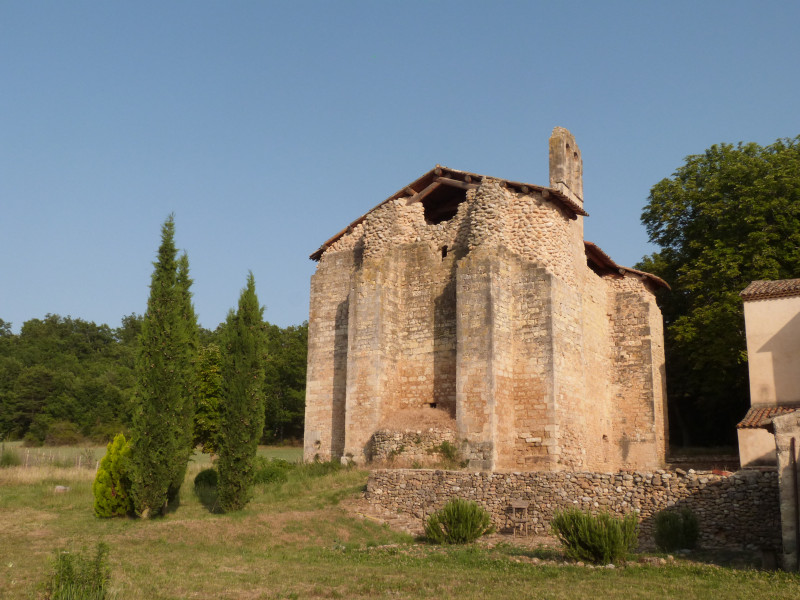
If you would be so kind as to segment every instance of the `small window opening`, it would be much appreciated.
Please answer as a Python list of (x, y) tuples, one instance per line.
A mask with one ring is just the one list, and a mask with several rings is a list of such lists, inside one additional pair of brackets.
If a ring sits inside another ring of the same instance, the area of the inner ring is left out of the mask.
[(604, 434), (602, 437), (603, 441), (606, 442), (608, 441), (608, 436)]
[(429, 403), (429, 407), (433, 409), (437, 408), (437, 403), (435, 402), (431, 402), (433, 403)]
[(433, 225), (448, 221), (454, 217), (457, 213), (459, 205), (466, 200), (466, 190), (446, 185), (441, 185), (425, 198), (421, 201), (424, 207), (424, 215), (427, 223)]
[(448, 247), (447, 245), (443, 245), (441, 249), (441, 255), (442, 259), (445, 259), (447, 257), (448, 253)]

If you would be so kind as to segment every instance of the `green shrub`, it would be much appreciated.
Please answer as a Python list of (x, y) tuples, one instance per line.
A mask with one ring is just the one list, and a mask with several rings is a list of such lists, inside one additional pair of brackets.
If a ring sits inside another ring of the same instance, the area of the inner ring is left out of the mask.
[(432, 542), (442, 544), (459, 544), (472, 542), (484, 535), (494, 531), (489, 514), (480, 506), (474, 502), (458, 498), (453, 498), (444, 507), (430, 516), (425, 525), (425, 537)]
[(23, 446), (28, 447), (40, 447), (44, 444), (43, 438), (40, 439), (34, 432), (28, 431), (23, 438)]
[(72, 446), (82, 444), (85, 440), (78, 426), (73, 423), (66, 421), (60, 421), (51, 424), (48, 428), (44, 441), (46, 445), (53, 446)]
[(276, 458), (269, 460), (263, 457), (257, 457), (255, 461), (253, 483), (256, 484), (263, 484), (282, 483), (288, 480), (288, 472), (294, 469), (295, 465), (285, 460)]
[(18, 454), (11, 448), (6, 448), (5, 444), (0, 444), (0, 468), (16, 466), (20, 465), (22, 461)]
[(131, 484), (129, 474), (131, 449), (123, 434), (119, 434), (107, 445), (107, 452), (100, 462), (93, 486), (94, 499), (94, 511), (96, 516), (105, 518), (133, 514), (133, 505), (130, 493)]
[(449, 461), (456, 462), (459, 460), (459, 452), (457, 447), (453, 444), (446, 440), (443, 440), (437, 449), (443, 458)]
[(110, 578), (110, 569), (108, 565), (108, 545), (99, 542), (94, 557), (87, 557), (80, 553), (74, 553), (63, 550), (56, 551), (53, 561), (53, 572), (48, 583), (45, 597), (51, 600), (101, 600), (107, 597), (107, 589)]
[(575, 509), (556, 513), (551, 523), (552, 530), (562, 543), (567, 556), (574, 559), (588, 561), (598, 564), (612, 563), (624, 558), (629, 551), (637, 546), (638, 522), (635, 514), (629, 514), (621, 519), (605, 512), (595, 515)]
[(659, 549), (666, 552), (682, 549), (692, 549), (696, 547), (699, 534), (699, 524), (696, 516), (690, 509), (684, 508), (679, 510), (663, 510), (655, 515), (655, 542)]

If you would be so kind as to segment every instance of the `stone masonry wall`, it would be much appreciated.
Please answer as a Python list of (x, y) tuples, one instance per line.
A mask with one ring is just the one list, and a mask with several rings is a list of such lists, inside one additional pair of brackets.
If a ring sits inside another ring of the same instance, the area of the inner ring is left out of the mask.
[[(597, 273), (589, 267), (583, 237), (583, 219), (549, 192), (482, 176), (447, 183), (447, 173), (439, 169), (440, 180), (414, 195), (382, 202), (323, 250), (312, 278), (304, 459), (348, 458), (360, 463), (368, 460), (373, 433), (381, 429), (397, 430), (393, 423), (412, 410), (435, 409), (447, 412), (471, 468), (490, 470), (577, 470), (652, 469), (662, 465), (666, 439), (661, 318), (651, 290), (632, 272)], [(551, 184), (582, 207), (580, 151), (570, 133), (557, 128), (551, 141)]]
[(721, 548), (781, 551), (781, 530), (778, 497), (778, 477), (774, 471), (742, 471), (729, 475), (679, 470), (672, 471), (599, 473), (541, 472), (518, 473), (464, 472), (458, 471), (385, 469), (372, 471), (369, 478), (366, 495), (369, 502), (393, 511), (424, 518), (455, 497), (476, 501), (489, 512), (496, 527), (503, 529), (506, 525), (506, 515), (511, 500), (528, 500), (536, 533), (547, 533), (554, 513), (571, 507), (594, 512), (605, 511), (620, 515), (635, 512), (639, 518), (642, 544), (651, 545), (654, 531), (654, 514), (669, 507), (692, 509), (698, 518), (700, 529), (700, 545), (709, 548)]
[(447, 442), (455, 446), (457, 439), (456, 433), (451, 429), (437, 428), (433, 427), (416, 431), (401, 431), (379, 430), (373, 435), (370, 459), (374, 461), (389, 463), (400, 460), (407, 464), (411, 464), (415, 462), (425, 465), (435, 463), (441, 460), (441, 450), (443, 442)]

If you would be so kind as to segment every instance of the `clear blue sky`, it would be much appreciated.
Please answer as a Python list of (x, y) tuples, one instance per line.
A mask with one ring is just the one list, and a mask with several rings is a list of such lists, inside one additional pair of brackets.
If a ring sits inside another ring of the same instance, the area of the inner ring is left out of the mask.
[(800, 3), (771, 1), (631, 2), (306, 1), (266, 2), (181, 1), (155, 2), (0, 0), (0, 316), (18, 331), (24, 321), (53, 313), (119, 326), (122, 315), (144, 312), (161, 223), (174, 211), (177, 245), (189, 253), (196, 309), (203, 327), (214, 328), (234, 305), (251, 269), (269, 321), (284, 326), (307, 319), (311, 252), (341, 228), (436, 164), (542, 185), (548, 184), (547, 140), (554, 125), (573, 131), (583, 154), (587, 237), (625, 266), (654, 251), (639, 218), (651, 186), (681, 165), (684, 157), (721, 142), (753, 141), (764, 144), (800, 133)]

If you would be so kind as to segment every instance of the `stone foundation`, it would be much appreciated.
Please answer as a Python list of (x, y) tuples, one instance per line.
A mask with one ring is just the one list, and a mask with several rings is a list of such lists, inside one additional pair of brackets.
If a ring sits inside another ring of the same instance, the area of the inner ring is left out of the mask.
[(594, 512), (605, 511), (620, 515), (636, 512), (640, 520), (642, 545), (652, 545), (655, 514), (666, 507), (689, 508), (697, 515), (700, 526), (700, 545), (707, 548), (762, 550), (780, 553), (782, 548), (777, 474), (773, 471), (740, 471), (730, 475), (678, 470), (674, 471), (599, 473), (541, 472), (513, 473), (386, 469), (373, 471), (369, 479), (366, 496), (369, 502), (394, 511), (422, 518), (440, 508), (451, 498), (458, 497), (476, 501), (489, 512), (496, 527), (505, 528), (507, 510), (512, 499), (529, 500), (535, 533), (548, 533), (554, 513), (571, 507)]
[(442, 450), (443, 441), (451, 445), (455, 450), (457, 442), (455, 431), (441, 428), (430, 428), (419, 431), (400, 431), (380, 430), (373, 433), (371, 450), (369, 460), (376, 462), (411, 465), (417, 463), (421, 465), (429, 465), (441, 462), (443, 457)]

